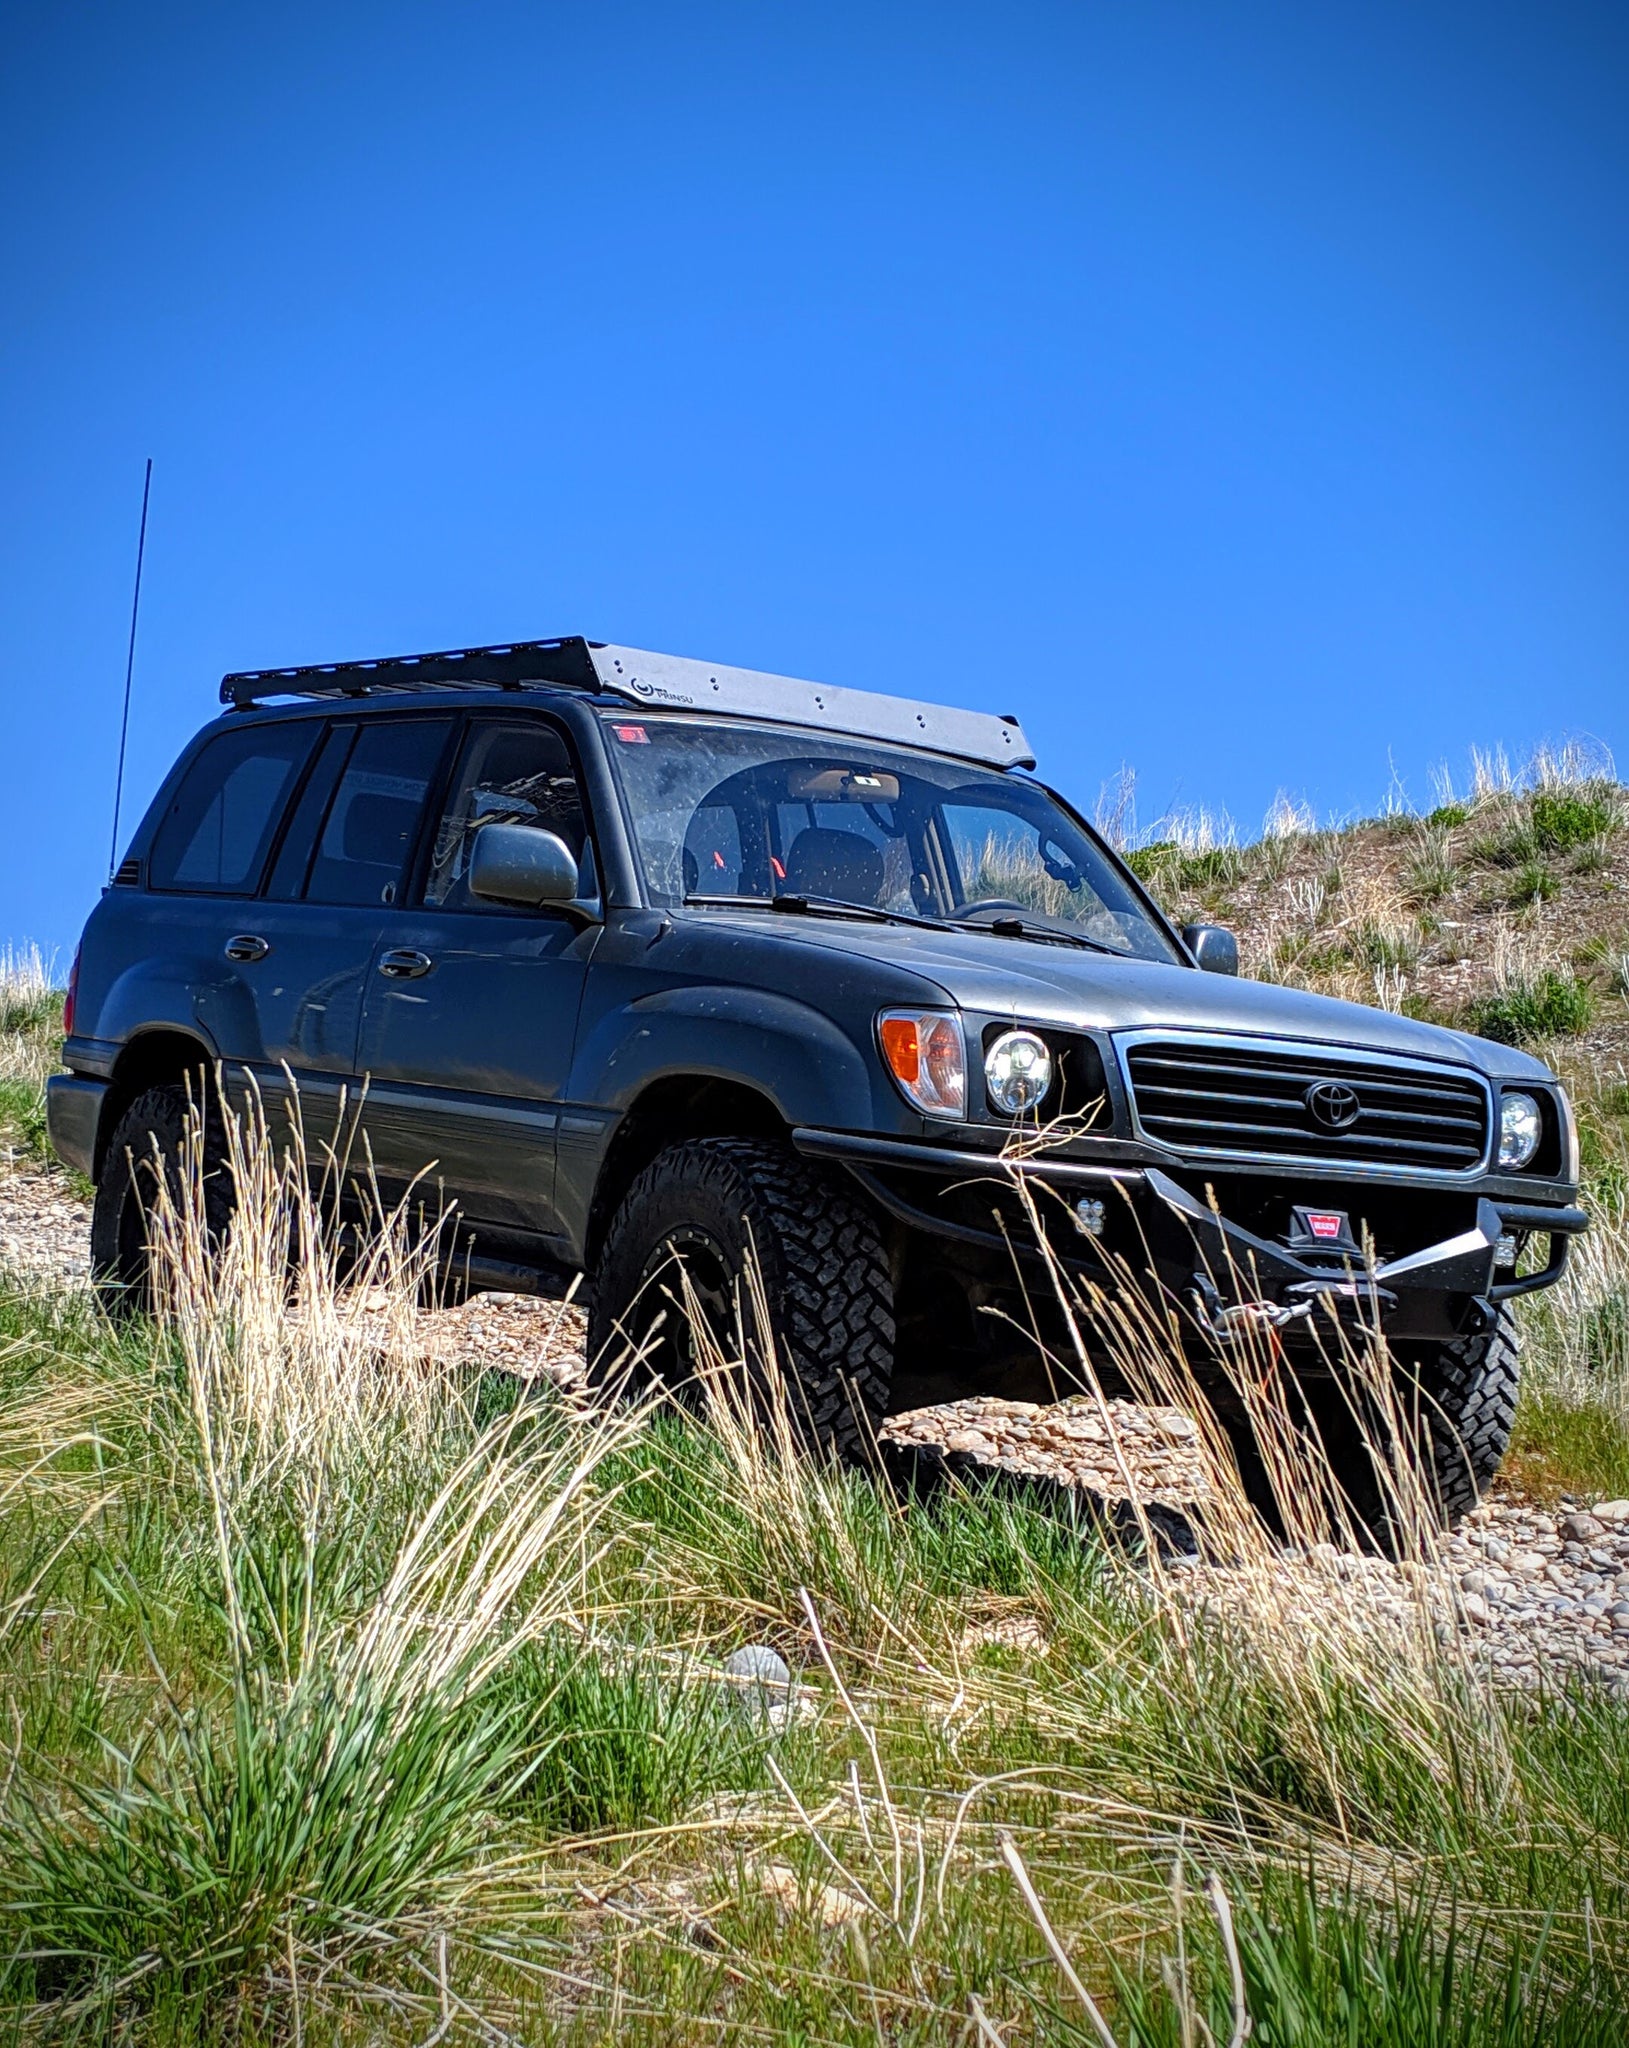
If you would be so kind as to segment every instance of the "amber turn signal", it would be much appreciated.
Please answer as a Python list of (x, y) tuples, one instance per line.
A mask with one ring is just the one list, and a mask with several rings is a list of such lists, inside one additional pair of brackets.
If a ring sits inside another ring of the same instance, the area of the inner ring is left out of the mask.
[(965, 1042), (962, 1024), (958, 1014), (936, 1011), (895, 1010), (883, 1012), (878, 1020), (878, 1036), (885, 1061), (898, 1086), (913, 1106), (929, 1116), (958, 1119), (965, 1114), (966, 1092)]

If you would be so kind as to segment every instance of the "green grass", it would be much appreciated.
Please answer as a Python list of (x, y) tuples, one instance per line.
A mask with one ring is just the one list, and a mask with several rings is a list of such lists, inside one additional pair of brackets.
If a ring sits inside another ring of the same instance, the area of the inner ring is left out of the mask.
[(0, 1079), (0, 1137), (18, 1151), (32, 1159), (42, 1162), (50, 1156), (46, 1125), (45, 1104), (41, 1091), (30, 1082), (16, 1079)]
[[(1528, 1958), (1509, 1955), (1485, 1930), (1468, 1932), (1453, 1916), (1408, 1903), (1389, 1913), (1360, 1898), (1322, 1895), (1314, 1877), (1297, 1875), (1270, 1887), (1270, 1905), (1246, 1911), (1237, 1945), (1254, 2041), (1275, 2048), (1332, 2048), (1336, 2042), (1363, 2048), (1456, 2048), (1471, 2042), (1515, 2048), (1605, 2048), (1622, 2040), (1629, 1985), (1611, 1964), (1586, 1983), (1534, 1995)], [(1124, 2015), (1118, 2036), (1125, 2048), (1187, 2048), (1197, 2038), (1181, 2007), (1198, 2016), (1216, 2042), (1228, 2040), (1235, 2015), (1231, 1973), (1202, 1922), (1189, 1938), (1180, 1973), (1172, 1966), (1165, 1982), (1124, 1971), (1119, 1979)], [(1067, 2022), (1063, 2039), (1091, 2039), (1085, 2028)]]
[(1188, 851), (1176, 840), (1160, 840), (1130, 851), (1123, 856), (1140, 878), (1174, 893), (1193, 892), (1201, 894), (1234, 885), (1245, 871), (1243, 851), (1234, 845), (1216, 845)]
[(1501, 893), (1501, 900), (1513, 909), (1545, 903), (1554, 899), (1559, 892), (1560, 884), (1552, 869), (1541, 859), (1527, 859), (1511, 871)]
[(1629, 1427), (1617, 1389), (1608, 1387), (1593, 1395), (1587, 1388), (1567, 1395), (1538, 1389), (1523, 1396), (1505, 1470), (1508, 1482), (1524, 1494), (1549, 1502), (1566, 1495), (1621, 1498), (1629, 1496)]
[(1561, 970), (1546, 970), (1528, 979), (1515, 980), (1503, 989), (1473, 999), (1466, 1010), (1469, 1027), (1480, 1036), (1517, 1046), (1552, 1037), (1573, 1036), (1587, 1029), (1594, 1015), (1594, 1000), (1588, 984)]
[[(382, 1437), (367, 1455), (306, 1439), (297, 1459), (243, 1492), (237, 1460), (260, 1454), (200, 1409), (169, 1343), (148, 1327), (109, 1330), (83, 1303), (0, 1292), (0, 1676), (13, 1720), (0, 1815), (0, 2002), (32, 2027), (153, 2043), (289, 2038), (298, 1985), (302, 2040), (368, 2037), (420, 2045), (438, 2023), (443, 1940), (449, 1995), (521, 2040), (940, 2042), (961, 2038), (973, 1997), (1008, 2041), (1084, 2039), (1084, 2016), (1001, 1859), (1011, 1836), (1055, 1930), (1125, 2047), (1183, 2041), (1182, 1999), (1216, 2026), (1231, 2015), (1225, 1952), (1202, 1887), (1217, 1872), (1233, 1908), (1255, 2041), (1607, 2042), (1629, 1952), (1629, 1712), (1574, 1696), (1513, 1706), (1383, 1646), (1176, 1617), (1137, 1568), (1045, 1503), (993, 1489), (905, 1508), (863, 1475), (777, 1469), (693, 1421), (654, 1416), (603, 1442), (550, 1399), (517, 1407), (513, 1387), (445, 1389), (443, 1425), (416, 1449)], [(460, 1647), (446, 1648), (491, 1576), (508, 1508), (555, 1501), (589, 1451), (577, 1506)], [(804, 1711), (790, 1728), (771, 1727), (718, 1681), (723, 1656), (744, 1641), (773, 1641), (798, 1674)], [(475, 1533), (453, 1561), (402, 1569), (424, 1527)], [(1180, 1917), (1189, 1989), (1168, 1985)], [(391, 1612), (405, 1631), (385, 1655), (376, 1618)], [(1031, 1636), (980, 1635), (1020, 1614)]]
[(1570, 852), (1612, 832), (1619, 822), (1615, 795), (1599, 790), (1564, 788), (1538, 790), (1528, 806), (1532, 837), (1544, 852), (1554, 854)]
[(45, 1117), (45, 1079), (59, 1066), (62, 1037), (63, 992), (50, 986), (46, 965), (35, 950), (0, 947), (0, 1147), (41, 1165), (51, 1160)]

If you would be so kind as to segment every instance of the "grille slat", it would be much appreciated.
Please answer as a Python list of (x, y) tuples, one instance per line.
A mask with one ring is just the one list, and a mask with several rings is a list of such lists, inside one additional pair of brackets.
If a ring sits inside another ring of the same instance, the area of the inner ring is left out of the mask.
[[(1487, 1091), (1474, 1076), (1359, 1062), (1311, 1046), (1285, 1051), (1151, 1042), (1130, 1046), (1125, 1064), (1141, 1127), (1148, 1137), (1186, 1152), (1249, 1152), (1270, 1156), (1464, 1171), (1481, 1164), (1489, 1135)], [(1332, 1129), (1315, 1119), (1307, 1099), (1310, 1090), (1327, 1081), (1350, 1090), (1357, 1099), (1357, 1115), (1345, 1129)]]
[[(1220, 1075), (1230, 1081), (1255, 1080), (1292, 1087), (1301, 1079), (1313, 1077), (1310, 1065), (1300, 1077), (1277, 1070), (1251, 1066), (1234, 1067), (1209, 1060), (1186, 1062), (1162, 1056), (1142, 1063), (1141, 1055), (1145, 1049), (1138, 1047), (1139, 1065), (1167, 1068), (1191, 1078), (1208, 1073)], [(1368, 1091), (1375, 1094), (1409, 1095), (1436, 1094), (1438, 1084), (1424, 1079), (1387, 1079), (1384, 1070), (1361, 1070), (1353, 1066), (1338, 1071), (1320, 1069), (1316, 1078), (1348, 1078), (1361, 1075)]]
[[(1138, 1090), (1139, 1102), (1144, 1105), (1145, 1122), (1150, 1100), (1173, 1101), (1181, 1105), (1220, 1105), (1282, 1110), (1294, 1118), (1299, 1129), (1304, 1107), (1300, 1095), (1287, 1096), (1280, 1100), (1220, 1091), (1177, 1088), (1165, 1084), (1157, 1088)], [(1370, 1108), (1365, 1103), (1364, 1116), (1365, 1124), (1403, 1123), (1413, 1127), (1444, 1127), (1474, 1134), (1479, 1142), (1484, 1120), (1480, 1108), (1468, 1104), (1464, 1112), (1434, 1110)]]

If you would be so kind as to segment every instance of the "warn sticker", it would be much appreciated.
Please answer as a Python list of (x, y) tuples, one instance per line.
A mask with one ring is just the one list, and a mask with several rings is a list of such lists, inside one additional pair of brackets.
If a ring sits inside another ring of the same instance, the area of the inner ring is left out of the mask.
[(1304, 1248), (1310, 1243), (1325, 1243), (1356, 1251), (1356, 1247), (1347, 1213), (1342, 1211), (1326, 1211), (1297, 1206), (1292, 1211), (1289, 1241), (1292, 1247), (1299, 1246)]

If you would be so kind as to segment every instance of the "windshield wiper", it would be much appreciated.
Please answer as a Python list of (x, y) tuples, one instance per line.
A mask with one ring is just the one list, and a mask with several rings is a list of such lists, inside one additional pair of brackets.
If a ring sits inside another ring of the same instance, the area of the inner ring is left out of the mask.
[(1027, 923), (1015, 916), (1001, 916), (992, 920), (962, 919), (955, 920), (945, 928), (977, 932), (985, 932), (1001, 938), (1033, 940), (1082, 948), (1117, 958), (1128, 958), (1132, 956), (1104, 942), (1079, 933), (1061, 931), (1055, 927)]
[(742, 894), (687, 894), (682, 900), (687, 907), (721, 906), (889, 923), (934, 931), (983, 933), (1003, 938), (1020, 938), (1071, 946), (1123, 959), (1133, 957), (1104, 942), (1084, 935), (1032, 924), (1008, 915), (991, 921), (972, 919), (938, 919), (847, 902), (841, 899), (798, 892), (780, 892), (771, 897)]
[(683, 900), (687, 907), (725, 906), (772, 911), (782, 913), (828, 916), (946, 931), (959, 928), (951, 923), (871, 906), (854, 904), (841, 899), (797, 892), (780, 892), (772, 897), (738, 894), (687, 894)]

